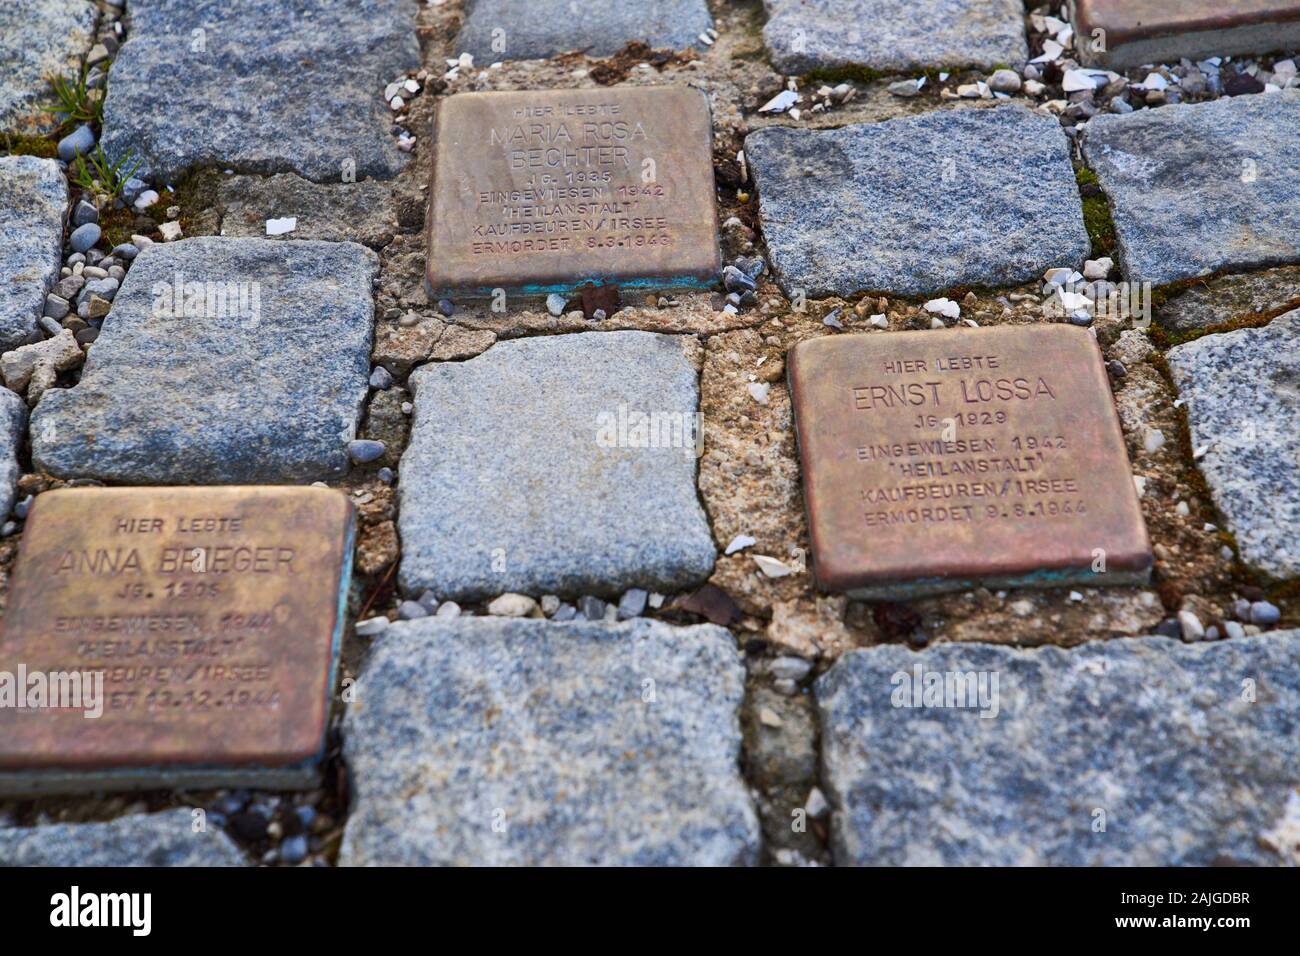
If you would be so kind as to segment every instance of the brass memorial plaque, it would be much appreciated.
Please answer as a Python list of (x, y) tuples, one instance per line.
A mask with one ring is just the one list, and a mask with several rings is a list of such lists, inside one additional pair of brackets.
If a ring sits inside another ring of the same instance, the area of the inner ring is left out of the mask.
[(715, 283), (721, 266), (717, 236), (709, 106), (703, 92), (686, 87), (617, 87), (586, 90), (462, 93), (438, 102), (434, 123), (434, 162), (428, 218), (427, 285), (431, 296), (491, 296), (497, 288), (529, 296), (571, 291), (582, 284), (611, 282), (640, 288), (703, 287)]
[(57, 489), (37, 496), (27, 522), (0, 636), (0, 793), (26, 793), (198, 786), (311, 786), (318, 775), (335, 676), (352, 551), (353, 515), (347, 496), (331, 489), (306, 487)]
[(1151, 564), (1150, 548), (1101, 354), (1087, 330), (1067, 325), (829, 336), (803, 341), (792, 351), (789, 370), (817, 585), (865, 599), (895, 600), (978, 586), (1097, 586), (1146, 582)]

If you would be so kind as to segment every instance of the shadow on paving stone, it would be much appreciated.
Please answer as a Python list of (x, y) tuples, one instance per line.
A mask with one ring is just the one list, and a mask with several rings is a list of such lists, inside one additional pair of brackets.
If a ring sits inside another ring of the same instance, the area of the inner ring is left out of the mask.
[(734, 640), (728, 631), (712, 625), (678, 628), (643, 618), (617, 625), (482, 618), (427, 619), (390, 626), (376, 641), (344, 723), (344, 754), (355, 795), (340, 855), (340, 865), (731, 865), (756, 863), (760, 841), (758, 821), (738, 768), (744, 672)]
[(1300, 266), (1290, 266), (1242, 274), (1221, 276), (1193, 286), (1157, 307), (1154, 318), (1163, 328), (1176, 332), (1187, 332), (1275, 312), (1288, 307), (1300, 307)]
[(193, 830), (193, 815), (189, 809), (181, 808), (156, 814), (128, 816), (104, 823), (51, 824), (30, 828), (0, 828), (0, 866), (87, 867), (235, 867), (250, 865), (233, 841), (220, 828), (210, 827), (198, 833)]
[(286, 172), (265, 178), (250, 176), (221, 176), (217, 181), (217, 202), (223, 210), (220, 234), (227, 237), (266, 238), (268, 219), (295, 218), (295, 228), (282, 237), (294, 240), (353, 241), (378, 249), (388, 244), (399, 229), (391, 184), (371, 180), (353, 183), (315, 183)]
[(1161, 637), (1123, 639), (1066, 650), (1050, 647), (1029, 650), (943, 643), (918, 653), (894, 644), (848, 652), (816, 685), (822, 732), (822, 777), (833, 808), (832, 853), (838, 865), (939, 865), (1200, 866), (1228, 862), (1256, 865), (1300, 862), (1294, 846), (1282, 845), (1276, 836), (1294, 799), (1300, 755), (1294, 717), (1300, 707), (1300, 632), (1288, 631), (1212, 643), (1187, 644)]
[(48, 389), (31, 416), (33, 464), (53, 475), (146, 484), (293, 483), (341, 477), (348, 472), (347, 442), (354, 438), (367, 394), (373, 320), (372, 281), (378, 270), (377, 254), (359, 244), (204, 237), (151, 246), (140, 253), (126, 277), (87, 360), (79, 383), (69, 389)]
[(874, 124), (815, 131), (772, 127), (749, 134), (744, 143), (758, 190), (762, 226), (778, 281), (788, 296), (801, 289), (809, 299), (866, 291), (914, 296), (970, 285), (997, 287), (1038, 279), (1049, 266), (1081, 266), (1090, 248), (1067, 140), (1058, 123), (1015, 104), (988, 109), (939, 112)]
[(104, 116), (103, 151), (113, 161), (129, 154), (143, 161), (141, 174), (151, 174), (159, 185), (168, 184), (188, 170), (215, 165), (250, 173), (296, 172), (318, 182), (341, 181), (350, 171), (357, 179), (394, 177), (407, 161), (390, 132), (392, 113), (382, 96), (384, 85), (421, 64), (414, 26), (415, 5), (407, 0), (317, 0), (310, 4), (270, 0), (132, 0), (130, 34), (112, 65)]

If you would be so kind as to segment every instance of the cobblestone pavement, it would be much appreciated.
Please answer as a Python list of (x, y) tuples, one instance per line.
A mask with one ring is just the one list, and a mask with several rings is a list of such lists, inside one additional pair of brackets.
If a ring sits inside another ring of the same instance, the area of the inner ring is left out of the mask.
[[(107, 862), (189, 865), (544, 864), (1300, 864), (1300, 760), (1293, 724), (1300, 693), (1300, 365), (1300, 87), (1291, 26), (1175, 24), (1160, 43), (1113, 21), (1122, 46), (1105, 47), (1108, 4), (1086, 4), (1082, 26), (1056, 6), (959, 0), (645, 0), (566, 17), (566, 4), (452, 0), (22, 0), (0, 12), (0, 608), (34, 499), (64, 486), (323, 482), (348, 494), (359, 519), (338, 680), (319, 788), (306, 791), (155, 792), (0, 798), (0, 864)], [(1148, 586), (968, 591), (901, 602), (863, 602), (815, 588), (786, 366), (791, 348), (811, 337), (1046, 323), (1084, 325), (1100, 345), (1155, 561)], [(423, 285), (435, 107), (457, 93), (688, 84), (708, 95), (723, 271), (712, 289), (577, 299), (431, 300)], [(670, 408), (699, 434), (677, 449), (610, 447), (585, 436), (597, 411)], [(215, 317), (185, 311), (186, 282), (222, 286), (230, 307)], [(953, 709), (954, 674), (972, 696)], [(211, 829), (190, 839), (195, 809)]]

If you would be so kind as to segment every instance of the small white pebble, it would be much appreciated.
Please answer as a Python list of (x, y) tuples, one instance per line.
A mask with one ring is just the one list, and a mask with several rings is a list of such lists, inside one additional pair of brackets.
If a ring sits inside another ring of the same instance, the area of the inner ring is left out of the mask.
[(276, 236), (290, 233), (296, 230), (297, 226), (297, 221), (296, 217), (286, 217), (265, 220), (266, 236)]
[(1196, 614), (1186, 609), (1178, 613), (1177, 618), (1184, 641), (1191, 642), (1202, 640), (1205, 636), (1204, 626)]
[(959, 318), (960, 314), (960, 304), (945, 297), (928, 300), (924, 305), (924, 309), (928, 312), (942, 315), (948, 318), (955, 319)]
[(794, 569), (777, 559), (767, 555), (753, 554), (752, 558), (764, 575), (770, 578), (781, 578), (794, 573)]
[(383, 616), (376, 616), (364, 620), (358, 621), (355, 626), (354, 630), (358, 636), (367, 637), (374, 636), (382, 632), (388, 627), (389, 623), (388, 619)]
[(750, 536), (741, 534), (734, 537), (725, 550), (725, 555), (731, 555), (739, 551), (752, 546), (756, 543), (756, 539)]

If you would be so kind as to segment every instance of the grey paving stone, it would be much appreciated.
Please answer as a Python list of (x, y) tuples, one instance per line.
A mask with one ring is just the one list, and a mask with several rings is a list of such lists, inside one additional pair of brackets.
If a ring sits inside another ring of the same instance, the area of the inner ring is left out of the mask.
[[(366, 394), (373, 326), (372, 281), (378, 269), (377, 255), (359, 244), (204, 237), (151, 246), (140, 253), (118, 292), (77, 386), (47, 391), (32, 416), (33, 461), (55, 475), (148, 484), (289, 483), (337, 478), (348, 471), (347, 442), (354, 438)], [(186, 289), (178, 316), (172, 289)]]
[(7, 520), (14, 503), (14, 488), (21, 471), (18, 460), (27, 421), (27, 406), (20, 396), (6, 388), (0, 388), (0, 524)]
[(353, 183), (315, 183), (286, 172), (268, 177), (244, 176), (222, 176), (218, 182), (218, 202), (224, 211), (220, 233), (225, 236), (256, 238), (266, 237), (266, 224), (269, 219), (295, 218), (296, 228), (280, 238), (294, 240), (355, 241), (377, 249), (390, 242), (399, 227), (390, 184), (372, 180)]
[(131, 30), (111, 69), (102, 146), (114, 161), (128, 153), (144, 162), (142, 168), (167, 184), (188, 169), (214, 165), (260, 174), (293, 171), (312, 180), (343, 182), (345, 163), (352, 163), (356, 179), (393, 177), (406, 161), (391, 133), (391, 112), (382, 95), (384, 86), (420, 63), (413, 20), (416, 5), (405, 0), (322, 0), (309, 4), (287, 0), (134, 0), (131, 6)]
[(0, 132), (30, 134), (48, 133), (58, 125), (58, 118), (43, 109), (54, 98), (47, 80), (52, 74), (72, 79), (77, 75), (83, 58), (93, 42), (96, 10), (90, 0), (5, 0), (0, 5)]
[[(401, 587), (412, 596), (430, 588), (439, 598), (476, 599), (505, 593), (617, 596), (631, 586), (670, 593), (707, 578), (715, 558), (714, 543), (695, 488), (696, 462), (691, 436), (699, 402), (695, 338), (634, 331), (557, 335), (501, 342), (468, 361), (427, 364), (410, 375), (416, 406), (410, 443), (400, 462)], [(670, 429), (656, 433), (657, 447), (633, 429), (637, 419), (653, 414)], [(620, 413), (631, 427), (618, 434)]]
[(963, 285), (1005, 286), (1039, 278), (1049, 266), (1081, 266), (1090, 248), (1066, 139), (1058, 123), (1018, 105), (985, 109), (959, 109), (831, 130), (812, 130), (776, 127), (756, 131), (745, 139), (745, 150), (757, 183), (762, 223), (778, 280), (788, 295), (800, 288), (810, 297), (866, 291), (921, 295)]
[(54, 824), (28, 828), (0, 828), (0, 866), (89, 867), (229, 867), (250, 865), (243, 854), (228, 836), (217, 827), (209, 826), (201, 832), (194, 832), (192, 810), (180, 808), (154, 814), (126, 816), (105, 823)]
[(45, 295), (57, 280), (61, 263), (63, 219), (68, 203), (67, 180), (56, 161), (28, 156), (2, 156), (0, 160), (0, 353), (38, 339), (37, 322), (43, 311)]
[(1281, 93), (1227, 97), (1201, 104), (1185, 104), (1123, 115), (1103, 114), (1090, 120), (1084, 132), (1084, 154), (1110, 201), (1117, 236), (1120, 264), (1126, 279), (1162, 284), (1226, 269), (1241, 270), (1300, 261), (1300, 165), (1293, 160), (1300, 151), (1300, 90), (1285, 90)]
[[(1285, 817), (1300, 773), (1300, 736), (1295, 733), (1295, 714), (1300, 706), (1300, 632), (1290, 631), (1212, 643), (1188, 644), (1158, 636), (1088, 643), (1071, 651), (1048, 646), (1029, 650), (974, 644), (938, 644), (919, 652), (897, 644), (850, 651), (816, 685), (823, 740), (823, 780), (833, 807), (832, 853), (839, 865), (1208, 865), (1214, 862), (1277, 864), (1296, 860), (1294, 847), (1267, 848), (1265, 844)], [(978, 708), (893, 706), (910, 699), (918, 667), (923, 675), (984, 674), (990, 692), (997, 677), (997, 716), (984, 718)]]
[(915, 0), (906, 4), (890, 0), (763, 0), (769, 17), (762, 33), (774, 67), (786, 75), (859, 66), (884, 72), (900, 72), (931, 67), (953, 69), (971, 67), (988, 70), (1000, 65), (1020, 68), (1028, 59), (1023, 6), (1018, 0)]
[(1300, 309), (1276, 318), (1266, 326), (1206, 336), (1171, 349), (1165, 357), (1187, 414), (1193, 448), (1205, 452), (1198, 462), (1219, 510), (1236, 539), (1241, 558), (1247, 564), (1275, 578), (1300, 577), (1300, 475), (1300, 436), (1297, 432), (1297, 371), (1300, 367)]
[(702, 46), (697, 37), (713, 25), (706, 0), (640, 0), (634, 3), (586, 4), (576, 13), (571, 0), (532, 0), (525, 4), (512, 0), (466, 0), (467, 15), (456, 43), (456, 52), (470, 52), (479, 66), (506, 60), (541, 59), (572, 50), (581, 50), (598, 57), (613, 55), (631, 41), (642, 41), (655, 48), (683, 49)]
[(344, 754), (355, 796), (340, 855), (341, 865), (725, 865), (755, 863), (759, 842), (758, 823), (738, 768), (744, 673), (733, 636), (712, 624), (679, 629), (647, 618), (616, 625), (502, 618), (426, 619), (390, 625), (376, 641), (344, 723)]
[(1249, 273), (1222, 276), (1195, 285), (1165, 301), (1155, 312), (1155, 322), (1173, 331), (1184, 332), (1219, 325), (1242, 317), (1276, 312), (1288, 306), (1300, 306), (1300, 266), (1286, 266)]

